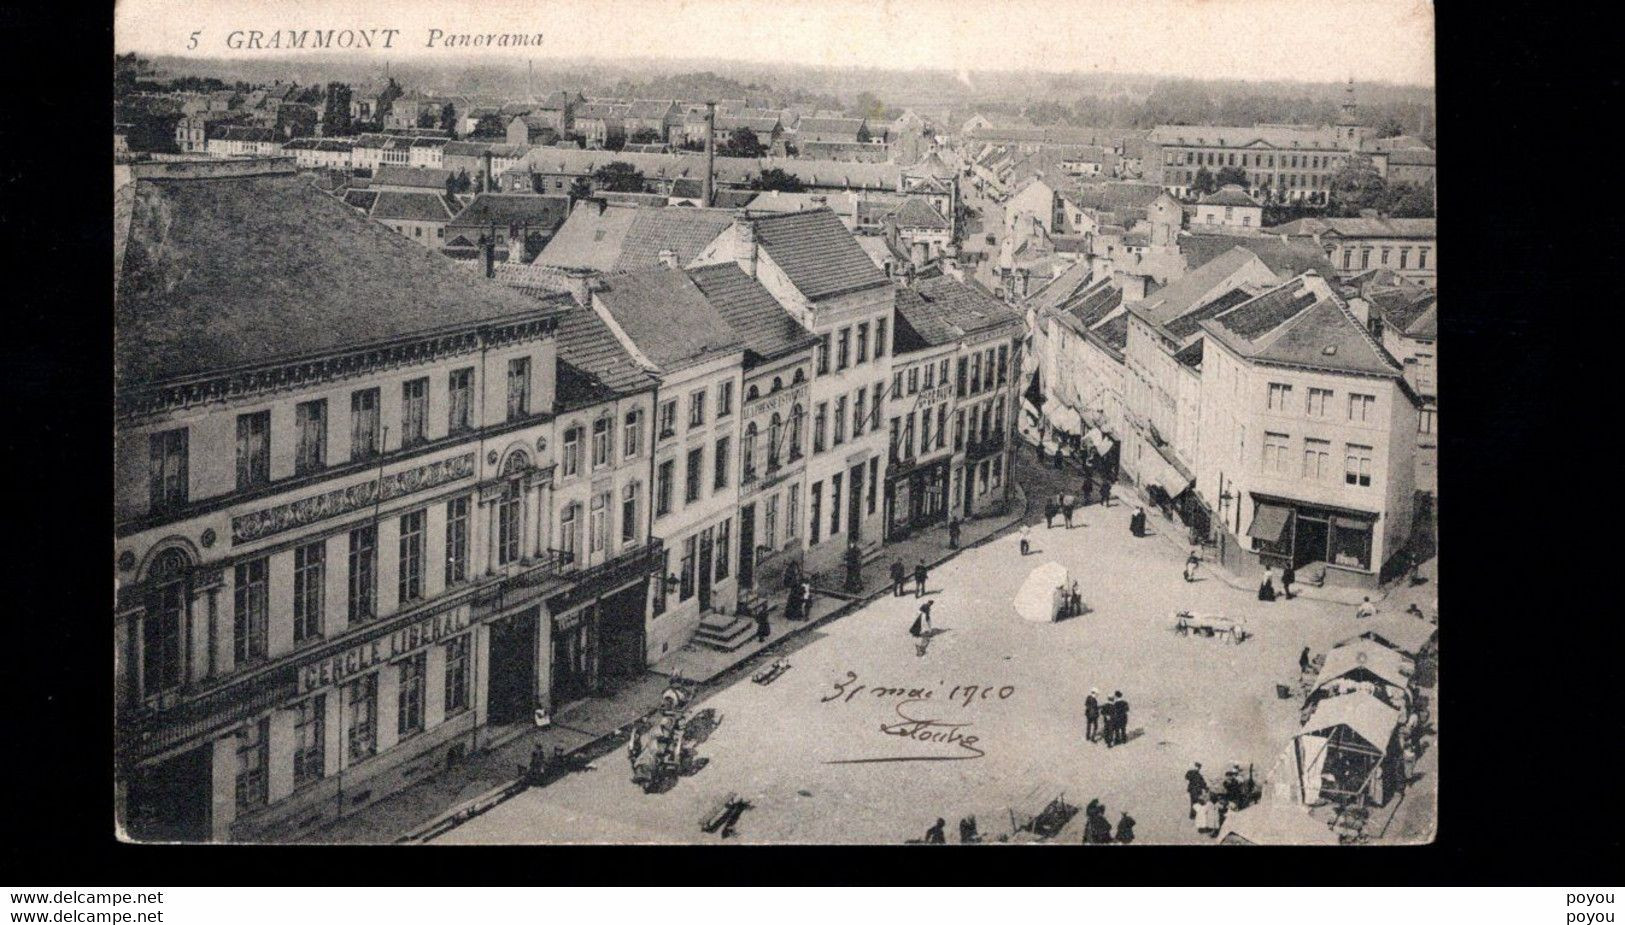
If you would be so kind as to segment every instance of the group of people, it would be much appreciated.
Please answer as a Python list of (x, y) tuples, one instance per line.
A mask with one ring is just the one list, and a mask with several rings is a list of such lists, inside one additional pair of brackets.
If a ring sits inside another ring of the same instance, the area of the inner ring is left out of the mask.
[(1131, 843), (1134, 839), (1134, 827), (1137, 821), (1125, 812), (1121, 813), (1115, 832), (1107, 819), (1105, 806), (1096, 799), (1092, 799), (1084, 810), (1086, 815), (1082, 843), (1089, 844)]
[(1143, 507), (1138, 507), (1133, 515), (1131, 515), (1129, 526), (1132, 535), (1138, 538), (1143, 537), (1147, 535), (1147, 517)]
[(1078, 505), (1075, 497), (1069, 493), (1058, 492), (1045, 502), (1045, 513), (1046, 529), (1052, 528), (1057, 516), (1061, 516), (1067, 529), (1072, 529), (1074, 513)]
[[(1258, 591), (1258, 597), (1259, 601), (1274, 602), (1278, 596), (1275, 587), (1275, 577), (1273, 568), (1267, 566)], [(1280, 576), (1281, 594), (1288, 600), (1293, 598), (1292, 585), (1296, 583), (1295, 568), (1289, 563), (1284, 568)]]
[[(908, 572), (902, 560), (898, 558), (891, 564), (889, 575), (893, 588), (893, 596), (904, 596), (908, 576)], [(928, 573), (928, 569), (922, 557), (917, 563), (912, 572), (912, 576), (914, 580), (916, 597), (924, 596)]]
[(788, 587), (785, 608), (785, 619), (791, 621), (799, 621), (807, 619), (809, 615), (813, 598), (813, 591), (810, 581), (804, 578), (799, 578), (792, 583), (787, 582)]
[(1196, 762), (1185, 774), (1190, 805), (1189, 817), (1193, 822), (1198, 833), (1212, 837), (1217, 836), (1230, 809), (1244, 807), (1249, 801), (1248, 785), (1242, 778), (1242, 769), (1238, 763), (1232, 763), (1226, 771), (1219, 788), (1216, 792), (1211, 788), (1202, 772), (1201, 762)]
[(1126, 744), (1129, 715), (1129, 703), (1120, 691), (1116, 691), (1102, 703), (1099, 699), (1098, 689), (1092, 687), (1085, 701), (1086, 741), (1102, 741), (1108, 747)]

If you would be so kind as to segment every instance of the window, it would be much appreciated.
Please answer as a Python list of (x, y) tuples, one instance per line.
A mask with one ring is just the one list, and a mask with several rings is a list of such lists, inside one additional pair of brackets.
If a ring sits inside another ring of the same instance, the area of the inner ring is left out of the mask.
[[(930, 448), (932, 437), (931, 429), (932, 421), (932, 416), (929, 409), (921, 414), (920, 419), (920, 452), (924, 455)], [(910, 421), (912, 424), (913, 416), (911, 413)]]
[(322, 637), (323, 632), (323, 610), (325, 575), (325, 541), (318, 541), (294, 549), (293, 603), (294, 643), (299, 644)]
[(677, 405), (676, 399), (672, 399), (662, 403), (659, 409), (658, 426), (658, 439), (668, 439), (676, 435)]
[(448, 640), (445, 647), (444, 715), (448, 717), (466, 710), (469, 704), (468, 690), (469, 686), (470, 643), (471, 636), (467, 634)]
[(182, 672), (181, 630), (190, 592), (188, 574), (189, 563), (184, 553), (170, 548), (159, 554), (152, 566), (146, 610), (142, 623), (142, 691), (144, 696), (151, 696), (180, 685)]
[(621, 539), (623, 544), (630, 543), (636, 541), (638, 533), (637, 525), (638, 499), (638, 491), (639, 487), (637, 483), (631, 483), (624, 486), (622, 490), (621, 523)]
[(792, 462), (801, 458), (803, 454), (802, 448), (802, 431), (805, 414), (804, 408), (798, 403), (792, 409), (790, 421), (788, 456)]
[(149, 435), (149, 499), (151, 511), (157, 512), (183, 505), (188, 501), (188, 432), (185, 427)]
[(867, 387), (860, 387), (856, 395), (853, 407), (853, 427), (852, 432), (854, 438), (861, 436), (864, 430)]
[(294, 785), (296, 789), (310, 784), (322, 779), (325, 773), (325, 728), (326, 694), (319, 694), (303, 701), (295, 707)]
[(1262, 441), (1264, 470), (1269, 473), (1285, 473), (1288, 467), (1289, 439), (1285, 434), (1266, 432)]
[(1427, 269), (1427, 260), (1429, 252), (1429, 248), (1425, 247), (1418, 247), (1417, 269)]
[(353, 624), (371, 619), (376, 612), (376, 526), (368, 525), (349, 531), (348, 621)]
[(945, 448), (947, 436), (947, 406), (944, 402), (937, 407), (935, 435), (935, 448), (940, 449)]
[(757, 424), (753, 421), (745, 428), (744, 441), (742, 448), (742, 482), (747, 484), (756, 480), (756, 453), (759, 434)]
[(425, 682), (427, 652), (421, 652), (402, 661), (399, 670), (397, 727), (399, 736), (404, 737), (424, 730)]
[(793, 543), (797, 538), (799, 507), (799, 484), (791, 484), (786, 491), (785, 545)]
[(1345, 484), (1364, 487), (1371, 486), (1372, 448), (1364, 446), (1349, 444), (1346, 449)]
[(1008, 377), (1009, 355), (1009, 350), (1008, 346), (1001, 346), (998, 348), (997, 361), (997, 384), (1002, 385), (1006, 383)]
[(1349, 396), (1349, 402), (1348, 421), (1365, 423), (1370, 421), (1374, 408), (1375, 396), (1352, 393)]
[(417, 378), (403, 383), (402, 394), (403, 398), (402, 413), (402, 446), (410, 446), (427, 440), (426, 424), (428, 412), (428, 378)]
[[(716, 441), (714, 452), (714, 466), (713, 491), (719, 491), (727, 488), (729, 479), (730, 455), (730, 437), (724, 436)], [(776, 447), (770, 447), (770, 465), (776, 465)], [(775, 415), (775, 432), (777, 429), (777, 415)]]
[(249, 414), (239, 415), (237, 419), (237, 437), (236, 474), (238, 491), (246, 490), (269, 482), (270, 445), (269, 441), (270, 411), (262, 411)]
[(935, 380), (935, 363), (927, 365), (924, 369), (922, 388), (928, 391), (933, 388)]
[(1003, 478), (1003, 456), (995, 456), (992, 460), (992, 465), (991, 488), (997, 488), (1001, 487)]
[(717, 398), (717, 418), (727, 417), (732, 412), (732, 382), (728, 381), (719, 384)]
[(560, 515), (558, 529), (558, 550), (565, 564), (574, 564), (578, 556), (579, 504), (573, 502), (564, 506)]
[(531, 371), (530, 360), (527, 356), (509, 360), (507, 374), (507, 419), (511, 421), (527, 416), (530, 412), (530, 387)]
[(705, 422), (705, 400), (706, 394), (704, 390), (691, 393), (689, 403), (689, 408), (687, 424), (690, 429), (703, 426)]
[(593, 422), (592, 450), (591, 465), (594, 470), (609, 465), (611, 461), (611, 431), (612, 419), (604, 415)]
[(674, 460), (668, 460), (659, 464), (657, 473), (656, 508), (655, 513), (657, 517), (664, 516), (670, 513), (672, 505), (672, 496), (674, 476)]
[(1410, 248), (1406, 247), (1399, 250), (1399, 269), (1407, 269), (1410, 255)]
[(837, 371), (846, 369), (850, 366), (851, 352), (851, 327), (840, 329), (837, 336), (837, 348), (836, 367)]
[(1268, 386), (1267, 406), (1270, 411), (1285, 412), (1291, 396), (1292, 389), (1291, 385), (1271, 382)]
[(572, 425), (564, 431), (561, 454), (561, 474), (564, 478), (579, 474), (581, 431), (580, 427)]
[(1390, 261), (1391, 247), (1382, 247), (1380, 250), (1381, 253), (1380, 260), (1381, 265), (1385, 267), (1389, 265)]
[(847, 399), (844, 395), (836, 399), (834, 410), (834, 418), (832, 430), (832, 446), (839, 446), (845, 442), (845, 430)]
[(269, 718), (263, 718), (239, 728), (236, 734), (237, 771), (235, 781), (236, 806), (240, 812), (265, 806), (268, 797), (267, 780)]
[(966, 412), (963, 408), (956, 411), (953, 441), (953, 447), (956, 452), (964, 448)]
[(378, 455), (380, 451), (379, 389), (374, 388), (354, 391), (351, 397), (352, 415), (351, 460), (363, 460)]
[(684, 541), (683, 550), (679, 573), (679, 603), (684, 602), (693, 597), (695, 578), (697, 537), (689, 536)]
[(470, 501), (468, 497), (454, 498), (447, 502), (446, 512), (445, 565), (445, 584), (449, 587), (467, 579), (467, 570), (469, 554), (469, 523)]
[(659, 579), (653, 582), (654, 586), (651, 604), (651, 615), (657, 617), (666, 612), (668, 593), (668, 583), (666, 578), (671, 575), (670, 566), (671, 549), (667, 548), (661, 551), (661, 565), (659, 575)]
[(297, 404), (296, 411), (297, 444), (295, 462), (295, 473), (301, 475), (319, 471), (324, 467), (326, 458), (327, 404), (326, 400), (316, 400)]
[(638, 409), (626, 412), (623, 425), (623, 459), (630, 459), (637, 456), (641, 442), (641, 413)]
[(904, 372), (899, 371), (894, 374), (891, 390), (893, 397), (901, 397), (904, 393)]
[(448, 433), (455, 434), (470, 429), (472, 425), (472, 395), (473, 367), (453, 370), (448, 377)]
[(841, 526), (841, 493), (843, 474), (837, 473), (831, 477), (830, 506), (830, 518), (829, 533), (832, 537), (840, 532)]
[(402, 515), (399, 523), (398, 600), (402, 604), (422, 599), (424, 592), (423, 565), (424, 556), (426, 511), (419, 510)]
[(504, 484), (498, 504), (498, 565), (506, 565), (518, 561), (522, 554), (521, 544), (523, 503), (523, 491), (522, 480), (518, 477), (512, 477)]
[(1345, 248), (1342, 252), (1342, 269), (1347, 270), (1352, 269), (1353, 250)]
[(873, 356), (877, 359), (882, 358), (887, 352), (889, 343), (887, 336), (888, 321), (885, 317), (877, 319), (874, 323), (875, 338)]
[(1434, 355), (1419, 353), (1416, 356), (1416, 383), (1419, 390), (1426, 392), (1432, 391), (1434, 384)]
[(821, 523), (822, 482), (815, 482), (811, 487), (810, 493), (809, 512), (810, 536), (809, 545), (815, 545), (820, 541)]
[(234, 650), (236, 664), (240, 666), (263, 660), (267, 653), (268, 577), (268, 558), (262, 557), (235, 565), (235, 587)]
[(1370, 248), (1362, 248), (1360, 252), (1360, 269), (1365, 270), (1370, 268), (1370, 259), (1372, 251)]
[(829, 373), (830, 365), (831, 335), (827, 332), (822, 335), (817, 347), (816, 366), (816, 375), (823, 375)]
[(715, 552), (714, 557), (715, 562), (714, 579), (719, 582), (730, 576), (730, 560), (731, 518), (726, 518), (717, 527)]
[(820, 402), (816, 407), (813, 428), (813, 453), (822, 453), (826, 448), (826, 429), (828, 413), (828, 402)]
[(865, 322), (857, 325), (856, 332), (856, 363), (861, 364), (868, 360), (869, 342), (869, 324)]
[(1365, 569), (1370, 568), (1370, 554), (1372, 534), (1372, 522), (1341, 516), (1332, 518), (1331, 558), (1334, 563), (1343, 566)]
[(982, 359), (981, 354), (977, 353), (972, 358), (970, 386), (970, 394), (976, 394), (981, 391), (981, 381)]
[(919, 391), (920, 375), (920, 371), (919, 367), (912, 367), (907, 372), (907, 387), (906, 394), (911, 395), (915, 394)]
[(1308, 480), (1320, 481), (1326, 479), (1330, 473), (1329, 455), (1330, 451), (1330, 441), (1306, 438), (1302, 476)]
[(1310, 416), (1317, 417), (1326, 417), (1332, 394), (1332, 390), (1310, 387), (1307, 391), (1306, 413)]
[(689, 451), (687, 455), (687, 466), (685, 474), (685, 503), (693, 503), (698, 501), (701, 496), (703, 457), (703, 447), (697, 447)]
[(344, 686), (345, 722), (347, 756), (350, 763), (358, 762), (376, 754), (377, 692), (377, 673), (373, 672)]
[(873, 386), (873, 405), (870, 414), (870, 420), (869, 429), (877, 429), (881, 420), (882, 397), (885, 386), (884, 381), (876, 381)]

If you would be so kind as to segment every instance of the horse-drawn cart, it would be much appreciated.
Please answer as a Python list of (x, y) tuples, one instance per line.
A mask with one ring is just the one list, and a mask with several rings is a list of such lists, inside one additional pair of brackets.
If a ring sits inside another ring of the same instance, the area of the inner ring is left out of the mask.
[(1234, 644), (1239, 644), (1252, 635), (1243, 620), (1214, 614), (1197, 613), (1188, 611), (1180, 611), (1175, 614), (1175, 632), (1182, 636), (1195, 635), (1218, 639)]

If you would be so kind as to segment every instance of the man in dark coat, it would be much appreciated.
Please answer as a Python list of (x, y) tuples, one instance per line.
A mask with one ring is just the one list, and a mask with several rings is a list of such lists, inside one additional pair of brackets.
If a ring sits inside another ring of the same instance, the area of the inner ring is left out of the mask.
[(1083, 844), (1109, 844), (1112, 837), (1112, 828), (1106, 817), (1105, 807), (1096, 800), (1092, 800), (1086, 809), (1086, 823), (1084, 829)]
[(956, 549), (959, 547), (960, 529), (960, 523), (958, 519), (951, 519), (948, 525), (949, 542), (950, 548)]
[(1306, 645), (1300, 654), (1299, 663), (1301, 673), (1309, 671), (1312, 664), (1311, 653), (1310, 648)]
[(1115, 744), (1116, 700), (1115, 696), (1109, 696), (1101, 709), (1101, 739), (1109, 749)]
[(924, 840), (926, 844), (946, 844), (945, 831), (945, 820), (940, 818), (927, 831)]
[(754, 615), (757, 626), (757, 631), (756, 640), (761, 641), (768, 639), (771, 633), (767, 607), (765, 603), (759, 606)]
[(1086, 741), (1094, 742), (1099, 732), (1100, 705), (1097, 696), (1097, 689), (1092, 688), (1085, 701), (1086, 735)]
[(1124, 811), (1118, 823), (1115, 836), (1115, 841), (1122, 844), (1132, 843), (1134, 839), (1134, 828), (1136, 820)]
[(1047, 530), (1053, 527), (1053, 521), (1058, 512), (1059, 504), (1052, 498), (1046, 501), (1044, 511)]
[(916, 597), (923, 597), (925, 593), (928, 571), (922, 557), (918, 562), (914, 570), (913, 575), (916, 585)]
[(1284, 568), (1281, 578), (1281, 582), (1284, 596), (1287, 600), (1291, 600), (1293, 596), (1291, 588), (1295, 581), (1295, 570), (1290, 561)]
[(1190, 804), (1190, 818), (1195, 819), (1197, 801), (1198, 797), (1207, 792), (1207, 783), (1201, 771), (1201, 762), (1195, 762), (1193, 768), (1184, 773)]
[(1116, 715), (1115, 719), (1116, 739), (1116, 744), (1121, 745), (1126, 744), (1127, 740), (1129, 719), (1129, 704), (1119, 690), (1116, 694)]
[(904, 590), (905, 576), (905, 568), (900, 558), (895, 560), (890, 567), (890, 576), (894, 590), (894, 596), (901, 596)]

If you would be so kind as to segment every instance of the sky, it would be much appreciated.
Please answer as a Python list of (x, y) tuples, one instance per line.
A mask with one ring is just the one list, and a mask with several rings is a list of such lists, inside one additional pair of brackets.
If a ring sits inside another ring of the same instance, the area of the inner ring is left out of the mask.
[[(119, 0), (115, 12), (115, 48), (120, 52), (236, 58), (285, 54), (228, 47), (232, 32), (319, 29), (398, 29), (393, 48), (355, 52), (394, 61), (467, 55), (492, 63), (597, 58), (715, 59), (846, 67), (1123, 73), (1258, 80), (1339, 81), (1350, 79), (1428, 86), (1433, 85), (1433, 13), (1428, 0), (477, 0)], [(426, 48), (434, 28), (446, 34), (542, 33), (541, 47)]]

